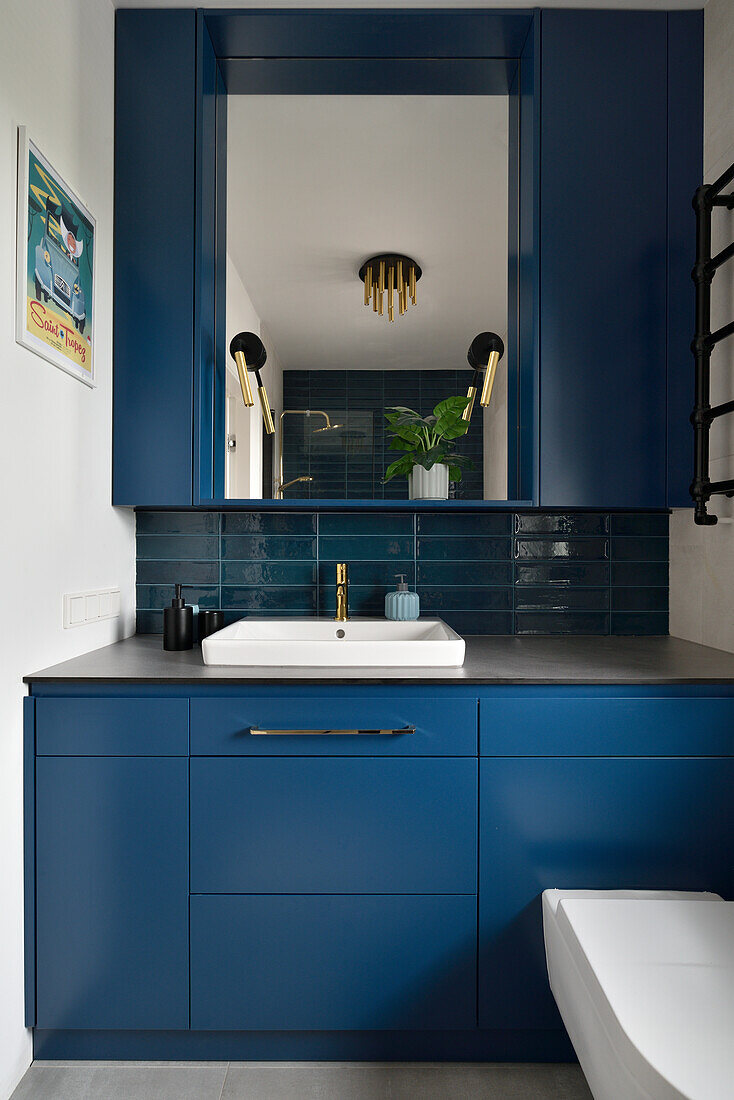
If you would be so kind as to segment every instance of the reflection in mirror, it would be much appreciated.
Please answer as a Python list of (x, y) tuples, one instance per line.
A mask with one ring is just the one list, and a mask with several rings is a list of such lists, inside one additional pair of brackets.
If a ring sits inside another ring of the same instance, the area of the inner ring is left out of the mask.
[[(507, 357), (503, 356), (508, 324), (508, 98), (504, 96), (329, 96), (243, 95), (228, 97), (227, 297), (227, 337), (243, 338), (227, 359), (226, 496), (231, 499), (506, 499), (508, 451)], [(266, 419), (251, 396), (266, 389), (275, 435), (268, 436)], [(266, 358), (256, 365), (257, 353), (261, 340)]]

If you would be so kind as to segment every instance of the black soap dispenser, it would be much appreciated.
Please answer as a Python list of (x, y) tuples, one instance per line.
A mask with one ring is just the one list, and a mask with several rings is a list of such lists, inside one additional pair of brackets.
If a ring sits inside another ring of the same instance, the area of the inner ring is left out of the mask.
[(163, 650), (177, 651), (193, 648), (193, 607), (186, 604), (182, 594), (182, 584), (175, 584), (176, 596), (172, 599), (171, 606), (164, 609), (163, 621)]

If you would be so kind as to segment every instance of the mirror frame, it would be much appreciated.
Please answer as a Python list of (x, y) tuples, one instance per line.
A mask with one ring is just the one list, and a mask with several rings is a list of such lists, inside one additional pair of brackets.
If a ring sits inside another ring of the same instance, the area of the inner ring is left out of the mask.
[[(399, 510), (403, 511), (507, 509), (533, 506), (538, 500), (538, 285), (539, 69), (539, 12), (530, 10), (497, 11), (381, 10), (204, 10), (197, 11), (197, 81), (202, 92), (197, 123), (196, 170), (197, 174), (195, 316), (199, 316), (194, 359), (194, 506), (270, 510)], [(508, 94), (510, 117), (509, 173), (510, 177), (507, 364), (512, 373), (508, 390), (508, 498), (500, 501), (322, 500), (225, 499), (224, 495), (224, 418), (227, 344), (225, 296), (226, 264), (226, 115), (228, 94), (400, 94), (449, 94)]]

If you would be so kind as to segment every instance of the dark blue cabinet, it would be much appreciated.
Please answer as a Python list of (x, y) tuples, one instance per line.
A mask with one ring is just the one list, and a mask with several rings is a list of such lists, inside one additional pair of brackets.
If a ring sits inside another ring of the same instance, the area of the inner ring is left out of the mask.
[(734, 894), (734, 758), (601, 758), (572, 756), (553, 758), (482, 757), (480, 765), (480, 825), (479, 996), (479, 1025), (483, 1028), (559, 1028), (560, 1020), (548, 985), (539, 898), (545, 888), (710, 890), (731, 898)]
[[(35, 684), (26, 708), (27, 1012), (43, 1057), (531, 1059), (572, 1057), (546, 979), (540, 896), (545, 888), (710, 890), (734, 898), (734, 687), (431, 686), (429, 694), (398, 686), (251, 686), (230, 684), (88, 686)], [(414, 722), (416, 733), (399, 735), (251, 734), (253, 722), (285, 728), (298, 716), (307, 729)]]
[(463, 1029), (476, 1027), (476, 899), (474, 895), (304, 895), (194, 896), (191, 902), (191, 1025), (196, 1029), (289, 1029), (308, 1030)]
[(509, 318), (509, 348), (521, 371), (521, 393), (510, 395), (519, 428), (511, 463), (521, 493), (543, 507), (647, 508), (686, 504), (690, 459), (692, 289), (689, 278), (695, 229), (689, 200), (702, 171), (702, 12), (544, 10), (510, 13), (426, 13), (219, 13), (121, 10), (116, 15), (114, 390), (113, 502), (122, 505), (191, 506), (222, 496), (222, 375), (226, 353), (224, 304), (226, 91), (218, 57), (236, 88), (253, 49), (261, 72), (269, 58), (292, 58), (313, 76), (322, 57), (371, 58), (370, 64), (394, 73), (394, 61), (379, 59), (374, 43), (389, 42), (394, 57), (477, 57), (520, 59), (512, 119), (519, 123), (520, 209), (513, 212), (518, 248), (510, 273), (518, 275), (517, 316)]
[[(691, 405), (689, 344), (693, 322), (693, 298), (689, 279), (694, 231), (690, 202), (702, 165), (701, 101), (702, 12), (679, 13), (670, 37), (667, 12), (543, 11), (540, 194), (540, 489), (541, 506), (656, 507), (685, 502), (692, 444), (687, 420)], [(671, 456), (667, 454), (669, 413)]]
[(295, 893), (326, 894), (407, 893), (476, 894), (477, 759), (388, 759), (380, 757), (310, 758), (290, 756), (274, 758), (196, 758), (191, 760), (191, 888), (194, 893)]
[(49, 1029), (171, 1029), (188, 1027), (188, 763), (186, 758), (51, 756), (36, 759), (36, 909), (37, 1027)]

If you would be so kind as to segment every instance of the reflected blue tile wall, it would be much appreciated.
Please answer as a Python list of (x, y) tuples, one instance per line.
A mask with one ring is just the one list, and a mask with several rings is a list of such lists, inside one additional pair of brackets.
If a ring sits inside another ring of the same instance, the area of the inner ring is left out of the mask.
[(350, 565), (350, 607), (353, 614), (382, 614), (385, 594), (394, 586), (396, 574), (404, 574), (420, 594), (423, 613), (440, 615), (462, 634), (666, 634), (668, 630), (668, 515), (659, 513), (488, 512), (436, 513), (319, 513), (304, 512), (137, 512), (137, 631), (157, 633), (162, 630), (162, 610), (171, 600), (174, 582), (184, 583), (189, 602), (225, 610), (225, 623), (248, 616), (333, 614), (335, 562), (346, 559)]

